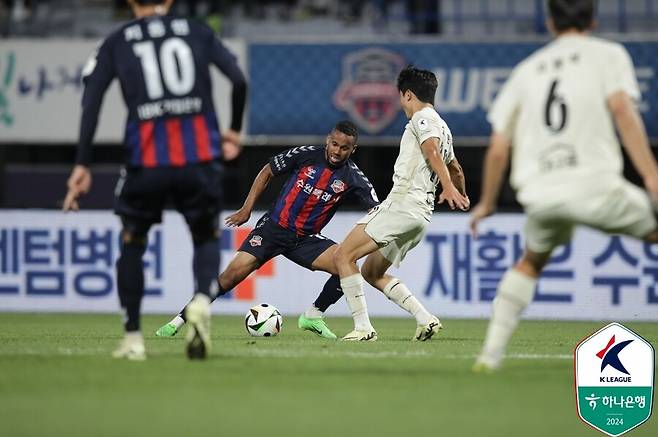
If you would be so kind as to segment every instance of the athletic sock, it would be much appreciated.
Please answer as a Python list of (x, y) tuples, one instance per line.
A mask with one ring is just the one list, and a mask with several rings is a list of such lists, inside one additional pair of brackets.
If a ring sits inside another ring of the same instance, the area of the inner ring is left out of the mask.
[(389, 299), (413, 316), (419, 325), (425, 325), (429, 323), (433, 317), (417, 299), (412, 294), (408, 287), (398, 279), (394, 278), (384, 287), (383, 292), (386, 296)]
[(340, 281), (341, 286), (354, 320), (355, 330), (360, 331), (375, 331), (369, 319), (365, 297), (363, 289), (363, 278), (359, 273), (343, 278)]
[(196, 284), (196, 293), (200, 293), (212, 298), (211, 285), (218, 276), (219, 272), (220, 256), (219, 239), (214, 238), (201, 243), (194, 245), (193, 266), (193, 271)]
[(328, 307), (336, 303), (343, 295), (340, 278), (338, 275), (332, 275), (325, 283), (321, 292), (314, 303), (315, 308), (323, 313), (328, 309)]
[(142, 257), (146, 247), (145, 242), (140, 242), (132, 241), (121, 244), (121, 254), (116, 264), (117, 276), (117, 285), (120, 303), (121, 307), (124, 312), (124, 328), (126, 332), (140, 331), (140, 311), (141, 303), (144, 293), (144, 278)]
[[(185, 311), (189, 302), (186, 305), (174, 319), (168, 323), (176, 324), (178, 330), (186, 321), (185, 315)], [(214, 302), (219, 296), (226, 294), (229, 290), (223, 289), (219, 281), (220, 280), (214, 280), (218, 288), (218, 292), (215, 296), (210, 298), (210, 303)], [(180, 326), (177, 324), (180, 323)], [(177, 320), (180, 319), (180, 321)]]
[(324, 314), (324, 312), (320, 310), (314, 305), (313, 305), (304, 312), (304, 316), (307, 318), (322, 318)]
[(537, 282), (537, 279), (526, 275), (515, 269), (509, 269), (502, 278), (498, 286), (496, 297), (493, 302), (492, 316), (490, 320), (482, 353), (490, 362), (497, 363), (502, 359), (510, 339), (517, 326), (521, 313), (532, 300)]
[(177, 330), (181, 330), (180, 329), (186, 322), (184, 318), (179, 314), (180, 315), (175, 316), (169, 323), (175, 326)]

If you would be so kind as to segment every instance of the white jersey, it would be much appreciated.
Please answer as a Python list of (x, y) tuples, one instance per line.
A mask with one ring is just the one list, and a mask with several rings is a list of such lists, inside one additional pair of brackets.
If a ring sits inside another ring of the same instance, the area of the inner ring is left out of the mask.
[(511, 184), (517, 191), (518, 201), (526, 207), (538, 202), (544, 204), (565, 196), (580, 196), (609, 189), (622, 183), (623, 160), (606, 99), (618, 91), (624, 91), (632, 98), (639, 99), (640, 94), (631, 59), (626, 50), (620, 44), (585, 35), (563, 35), (533, 54), (517, 66), (497, 97), (488, 115), (493, 131), (505, 134), (513, 140)]
[(432, 137), (438, 138), (443, 161), (447, 164), (454, 159), (454, 153), (451, 133), (446, 123), (433, 108), (427, 107), (415, 113), (407, 124), (401, 139), (399, 155), (394, 165), (393, 186), (389, 195), (402, 196), (407, 200), (411, 200), (420, 205), (423, 215), (428, 218), (434, 207), (435, 191), (438, 184), (438, 176), (434, 174), (420, 147), (423, 142)]

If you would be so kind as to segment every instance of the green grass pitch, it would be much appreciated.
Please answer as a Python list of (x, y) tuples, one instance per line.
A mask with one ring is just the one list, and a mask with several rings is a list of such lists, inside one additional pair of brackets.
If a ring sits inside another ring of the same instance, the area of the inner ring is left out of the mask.
[[(192, 363), (184, 357), (184, 335), (169, 339), (154, 338), (154, 330), (169, 319), (165, 316), (146, 316), (143, 323), (149, 360), (140, 363), (113, 360), (109, 355), (121, 336), (119, 316), (102, 315), (0, 314), (0, 428), (4, 436), (181, 436), (306, 436), (313, 437), (390, 436), (403, 437), (442, 436), (602, 436), (579, 420), (575, 407), (572, 353), (577, 342), (606, 323), (600, 322), (523, 322), (513, 340), (505, 368), (495, 375), (474, 375), (470, 369), (485, 332), (485, 320), (443, 320), (445, 328), (437, 339), (424, 343), (409, 342), (415, 327), (411, 318), (372, 319), (380, 337), (378, 343), (347, 343), (328, 341), (297, 329), (295, 316), (286, 315), (280, 337), (257, 339), (247, 336), (241, 317), (213, 317), (214, 346), (209, 361)], [(655, 324), (630, 322), (625, 324), (654, 344), (658, 344), (658, 328)], [(654, 418), (631, 432), (632, 436), (658, 436), (658, 421)], [(351, 330), (351, 319), (328, 318), (329, 326), (339, 334)]]

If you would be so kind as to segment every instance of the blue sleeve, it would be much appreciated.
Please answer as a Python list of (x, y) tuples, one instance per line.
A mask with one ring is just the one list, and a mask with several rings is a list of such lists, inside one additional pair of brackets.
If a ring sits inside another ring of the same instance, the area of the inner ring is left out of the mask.
[(361, 205), (368, 209), (378, 206), (380, 202), (373, 186), (363, 172), (353, 163), (349, 163), (353, 171), (353, 177), (355, 189), (354, 188), (353, 194), (357, 199)]
[(284, 173), (290, 173), (293, 169), (301, 168), (301, 162), (303, 162), (307, 156), (307, 153), (316, 149), (312, 146), (302, 146), (293, 148), (287, 150), (270, 158), (269, 162), (273, 175), (277, 176)]
[(83, 70), (83, 79), (84, 89), (82, 99), (82, 110), (76, 164), (88, 165), (91, 160), (91, 146), (97, 126), (98, 118), (104, 95), (106, 91), (116, 74), (112, 57), (109, 40), (106, 40), (97, 51), (91, 57), (88, 61)]
[(231, 129), (240, 132), (242, 125), (243, 115), (246, 103), (247, 91), (247, 82), (245, 77), (238, 65), (236, 58), (221, 42), (214, 34), (211, 34), (212, 42), (212, 46), (210, 54), (210, 61), (232, 82), (232, 93), (231, 97), (232, 111)]

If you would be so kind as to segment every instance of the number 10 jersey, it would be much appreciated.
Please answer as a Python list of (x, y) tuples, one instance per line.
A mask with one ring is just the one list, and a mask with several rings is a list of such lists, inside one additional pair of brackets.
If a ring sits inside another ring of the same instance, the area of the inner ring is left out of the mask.
[[(212, 161), (220, 156), (220, 132), (212, 98), (210, 64), (215, 65), (234, 85), (246, 83), (233, 55), (220, 42), (209, 27), (189, 19), (157, 15), (132, 21), (122, 26), (106, 38), (89, 60), (83, 71), (85, 88), (82, 103), (83, 110), (79, 149), (88, 149), (92, 140), (103, 95), (114, 77), (119, 79), (122, 94), (128, 110), (124, 140), (126, 147), (126, 164), (132, 167), (182, 166), (193, 163)], [(243, 106), (236, 111), (235, 100), (232, 128), (240, 131)]]

